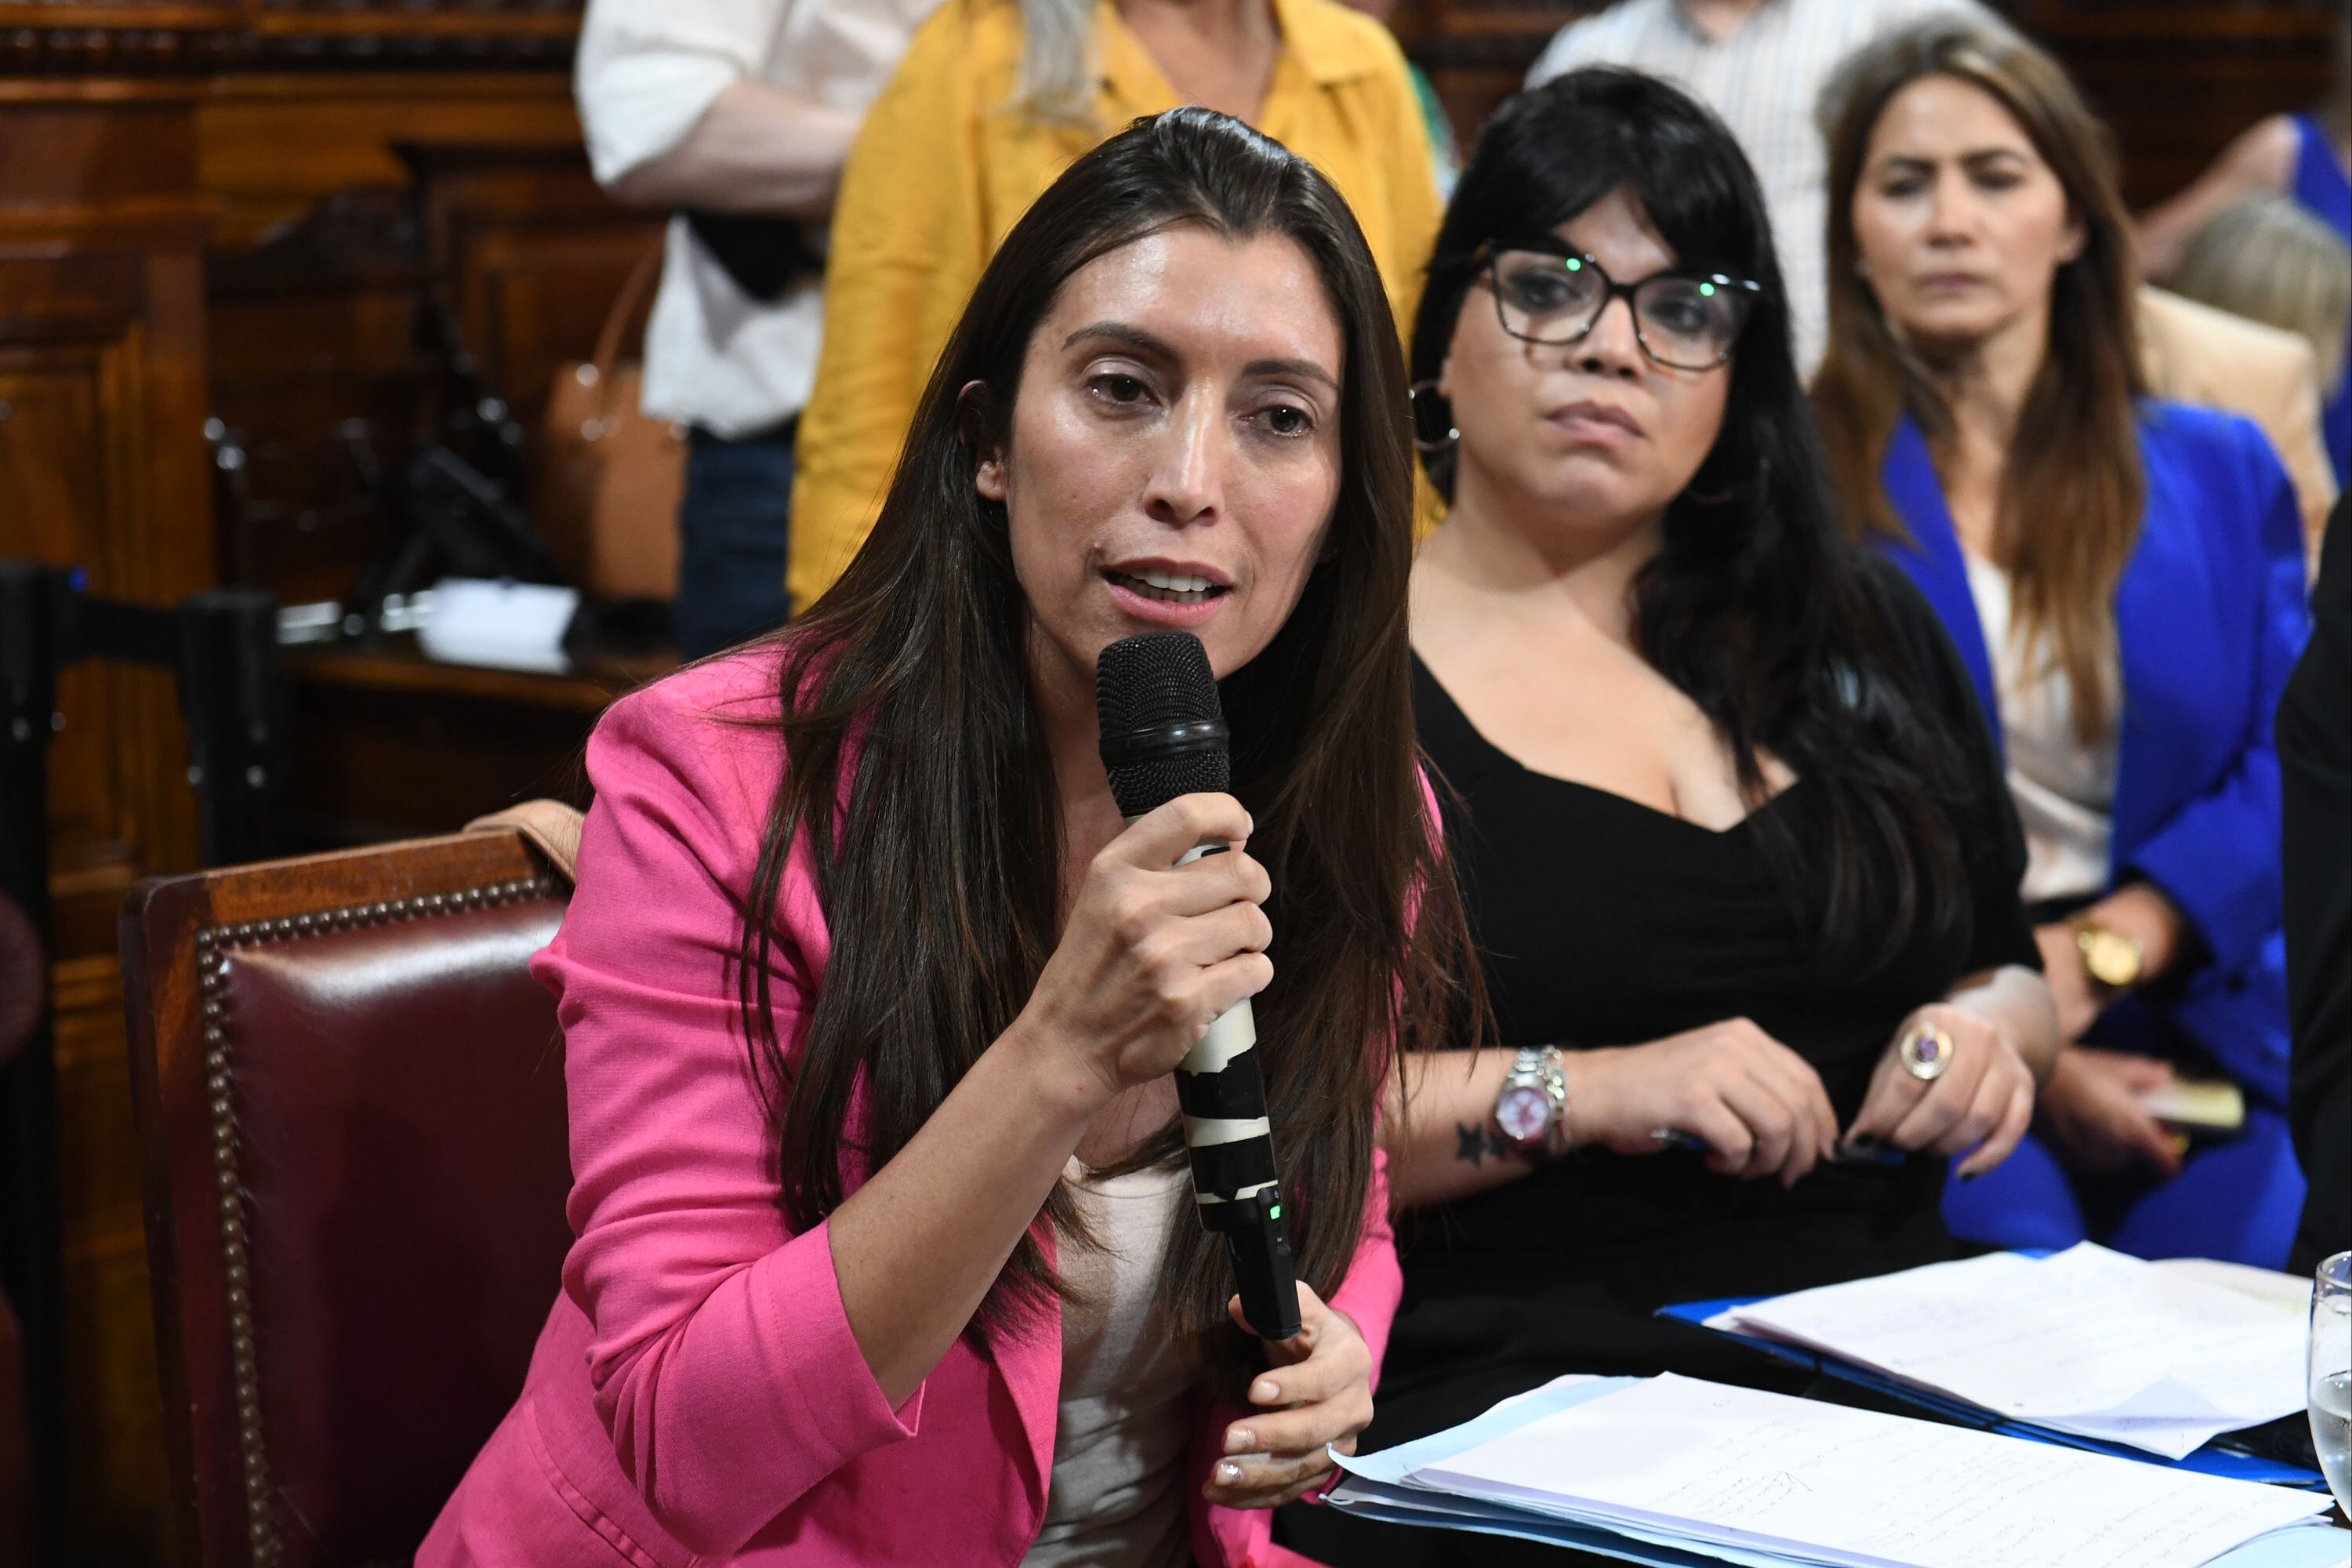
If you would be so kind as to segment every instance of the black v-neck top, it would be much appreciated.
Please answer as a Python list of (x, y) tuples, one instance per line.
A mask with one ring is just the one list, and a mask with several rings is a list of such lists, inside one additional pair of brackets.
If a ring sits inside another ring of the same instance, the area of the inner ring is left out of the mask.
[[(1801, 777), (1734, 827), (1717, 833), (1606, 791), (1533, 772), (1491, 743), (1416, 657), (1412, 673), (1418, 739), (1440, 779), (1449, 853), (1459, 874), (1503, 1043), (1577, 1048), (1641, 1044), (1717, 1021), (1745, 1016), (1816, 1067), (1843, 1126), (1858, 1111), (1873, 1069), (1905, 1016), (1979, 968), (2039, 963), (2018, 893), (2025, 854), (1994, 750), (1964, 671), (1932, 611), (1900, 574), (1871, 566), (1890, 621), (1965, 760), (1979, 826), (1963, 848), (1968, 885), (1933, 889), (1954, 918), (1920, 921), (1869, 973), (1824, 963), (1801, 906), (1785, 892), (1759, 837), (1768, 818), (1804, 850), (1827, 841), (1824, 792)], [(1381, 1446), (1473, 1415), (1497, 1398), (1567, 1370), (1740, 1376), (1758, 1360), (1713, 1349), (1706, 1335), (1652, 1321), (1654, 1309), (1673, 1302), (1797, 1289), (1943, 1258), (1952, 1246), (1936, 1211), (1947, 1162), (1919, 1156), (1898, 1167), (1825, 1165), (1788, 1191), (1775, 1180), (1717, 1176), (1692, 1152), (1631, 1157), (1583, 1151), (1504, 1186), (1403, 1218), (1399, 1230), (1407, 1289), (1380, 1388)]]

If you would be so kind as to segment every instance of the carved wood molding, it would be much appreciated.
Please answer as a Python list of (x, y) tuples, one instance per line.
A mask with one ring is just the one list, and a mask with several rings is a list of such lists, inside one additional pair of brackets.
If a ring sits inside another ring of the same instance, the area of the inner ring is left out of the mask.
[(73, 0), (60, 5), (0, 0), (0, 76), (58, 78), (180, 78), (242, 71), (495, 70), (562, 70), (569, 67), (583, 7), (582, 0), (435, 0), (429, 5), (398, 7), (335, 0), (241, 0), (222, 4), (142, 0)]

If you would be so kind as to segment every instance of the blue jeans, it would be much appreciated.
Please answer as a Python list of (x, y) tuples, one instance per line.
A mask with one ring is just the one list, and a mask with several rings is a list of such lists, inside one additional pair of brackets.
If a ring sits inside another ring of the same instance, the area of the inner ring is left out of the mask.
[(794, 420), (779, 426), (741, 439), (727, 440), (697, 426), (690, 433), (685, 487), (678, 516), (680, 552), (673, 616), (677, 651), (688, 660), (716, 652), (782, 625), (789, 611), (784, 586), (787, 529), (793, 470)]

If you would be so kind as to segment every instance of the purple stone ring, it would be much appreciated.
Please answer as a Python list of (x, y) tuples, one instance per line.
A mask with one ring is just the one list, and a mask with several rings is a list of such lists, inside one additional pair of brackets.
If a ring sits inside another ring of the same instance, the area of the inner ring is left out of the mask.
[(1946, 1031), (1931, 1022), (1922, 1021), (1914, 1026), (1902, 1039), (1897, 1047), (1897, 1054), (1906, 1070), (1919, 1080), (1931, 1081), (1940, 1077), (1948, 1068), (1955, 1052), (1954, 1042)]

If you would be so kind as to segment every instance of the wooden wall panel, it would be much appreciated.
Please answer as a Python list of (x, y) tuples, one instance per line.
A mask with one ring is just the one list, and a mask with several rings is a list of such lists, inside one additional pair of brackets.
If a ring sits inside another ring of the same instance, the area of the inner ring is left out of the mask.
[(598, 331), (631, 271), (662, 239), (661, 219), (619, 209), (594, 184), (575, 141), (559, 149), (411, 149), (423, 190), (422, 240), (427, 263), (457, 332), (488, 388), (514, 408), (526, 425), (535, 424), (553, 374), (562, 362), (590, 358)]
[[(212, 210), (195, 193), (191, 94), (139, 83), (123, 92), (96, 83), (0, 84), (0, 552), (82, 568), (94, 594), (165, 605), (212, 583), (215, 547), (202, 427), (205, 405), (201, 250)], [(173, 687), (164, 672), (86, 663), (62, 679), (49, 781), (55, 931), (56, 1049), (66, 1322), (68, 1500), (79, 1563), (157, 1561), (165, 1487), (157, 1441), (160, 1417), (125, 1069), (113, 916), (137, 876), (195, 864), (195, 828)]]
[[(619, 208), (593, 184), (567, 106), (559, 142), (503, 144), (402, 143), (381, 151), (405, 184), (358, 186), (312, 203), (299, 219), (278, 225), (261, 243), (239, 249), (217, 241), (210, 263), (215, 411), (238, 456), (223, 526), (226, 569), (294, 603), (343, 596), (395, 530), (388, 477), (452, 415), (491, 398), (521, 430), (520, 446), (478, 441), (466, 449), (526, 503), (538, 421), (556, 367), (586, 356), (630, 269), (659, 241), (660, 219)], [(406, 122), (393, 115), (370, 133)]]
[(541, 71), (533, 73), (412, 72), (354, 79), (341, 74), (277, 74), (224, 79), (211, 84), (197, 113), (198, 180), (203, 189), (223, 199), (225, 213), (214, 244), (224, 252), (257, 246), (338, 193), (361, 188), (406, 189), (411, 173), (395, 149), (404, 145), (427, 146), (578, 148), (580, 136), (567, 75)]
[(2126, 200), (2140, 211), (2190, 182), (2236, 134), (2269, 115), (2307, 108), (2325, 91), (2330, 66), (2330, 27), (2346, 0), (2296, 0), (2245, 5), (2185, 4), (2179, 0), (2032, 0), (2019, 8), (2021, 24), (2060, 57), (2117, 134)]
[[(587, 177), (568, 80), (579, 0), (218, 0), (0, 2), (0, 552), (86, 567), (93, 592), (164, 605), (226, 576), (299, 600), (340, 596), (391, 530), (388, 479), (446, 410), (493, 389), (530, 413), (556, 363), (585, 354), (621, 279), (659, 226), (606, 203)], [(67, 1243), (72, 1561), (134, 1568), (168, 1560), (167, 1491), (114, 945), (114, 912), (136, 876), (194, 867), (198, 851), (179, 718), (168, 674), (90, 665), (66, 675), (51, 771), (60, 1189)], [(464, 743), (503, 742), (517, 779), (536, 779), (574, 752), (593, 714), (526, 696), (445, 746), (454, 788), (479, 792)], [(470, 721), (427, 680), (358, 733), (404, 752), (433, 721)], [(378, 804), (323, 763), (304, 804), (348, 827)], [(467, 151), (433, 202), (440, 248), (429, 242), (416, 173), (451, 148)], [(495, 382), (468, 384), (446, 363), (453, 343), (471, 353)], [(233, 503), (234, 528), (216, 528), (215, 487)], [(445, 826), (386, 809), (385, 827)]]

